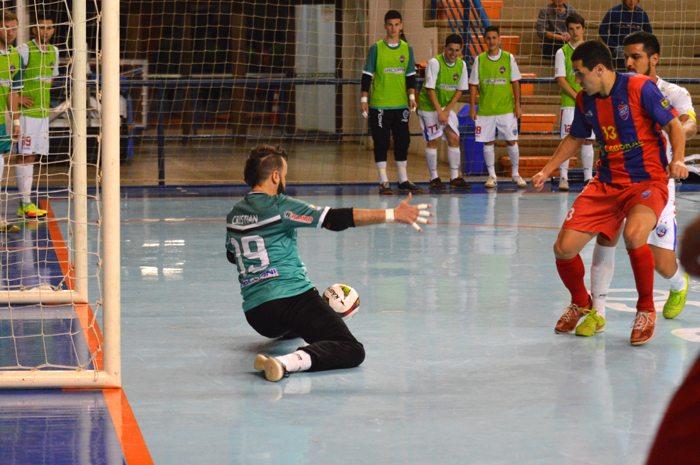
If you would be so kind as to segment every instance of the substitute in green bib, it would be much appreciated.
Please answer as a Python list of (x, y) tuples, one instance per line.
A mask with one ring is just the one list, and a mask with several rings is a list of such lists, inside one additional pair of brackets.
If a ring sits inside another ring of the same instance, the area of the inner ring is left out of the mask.
[[(585, 32), (585, 20), (580, 14), (576, 13), (567, 17), (566, 22), (567, 30), (570, 36), (570, 41), (557, 51), (555, 58), (555, 77), (561, 90), (560, 129), (560, 138), (564, 139), (569, 132), (574, 117), (575, 101), (576, 96), (581, 89), (580, 85), (575, 82), (575, 75), (572, 68), (571, 56), (578, 45), (582, 43)], [(592, 170), (594, 155), (593, 142), (595, 136), (592, 132), (590, 138), (586, 140), (581, 148), (581, 156), (584, 173), (584, 182), (588, 183), (592, 178)], [(559, 189), (563, 191), (569, 191), (568, 174), (569, 162), (567, 158), (559, 167), (560, 173)]]
[[(500, 140), (505, 140), (512, 168), (512, 181), (521, 189), (527, 184), (519, 174), (519, 157), (517, 120), (523, 115), (520, 106), (520, 88), (519, 81), (521, 77), (514, 55), (500, 49), (500, 29), (494, 25), (485, 28), (484, 39), (488, 49), (476, 57), (469, 80), (470, 88), (470, 118), (476, 122), (476, 141), (484, 143), (484, 156), (489, 176), (484, 186), (491, 189), (497, 185), (497, 178), (495, 172), (495, 149), (496, 129)], [(477, 113), (476, 104), (477, 85), (479, 88), (479, 104)]]
[[(18, 108), (19, 104), (19, 91), (22, 87), (22, 68), (21, 57), (15, 48), (11, 44), (16, 39), (18, 23), (16, 15), (6, 8), (2, 13), (2, 26), (0, 30), (0, 179), (2, 179), (4, 172), (5, 156), (10, 154), (13, 143), (19, 140), (20, 134), (20, 125)], [(5, 215), (7, 210), (4, 195), (0, 207), (2, 211), (0, 219), (0, 231), (19, 232), (20, 228), (7, 222)], [(6, 113), (9, 109), (12, 121), (13, 135), (8, 134), (6, 128)]]
[(260, 354), (255, 359), (253, 368), (265, 371), (266, 378), (271, 381), (278, 381), (292, 372), (326, 370), (355, 367), (361, 364), (365, 356), (363, 345), (355, 339), (341, 317), (324, 301), (308, 278), (306, 268), (301, 259), (297, 245), (297, 228), (323, 228), (334, 231), (394, 221), (415, 226), (418, 231), (422, 231), (416, 223), (432, 223), (426, 218), (435, 215), (427, 211), (430, 205), (409, 206), (410, 195), (394, 209), (388, 210), (319, 207), (285, 196), (288, 154), (279, 147), (263, 145), (252, 150), (246, 162), (244, 173), (245, 182), (253, 189), (240, 202), (236, 203), (227, 217), (226, 252), (228, 260), (237, 266), (245, 316), (252, 328), (265, 337), (300, 337), (308, 344), (289, 354), (277, 358)]
[(410, 142), (409, 117), (411, 111), (415, 111), (416, 73), (412, 48), (402, 38), (403, 25), (401, 15), (397, 10), (390, 10), (385, 14), (384, 25), (387, 34), (385, 38), (371, 46), (363, 72), (361, 84), (361, 107), (365, 118), (369, 117), (369, 124), (374, 144), (375, 161), (379, 174), (380, 185), (379, 194), (384, 195), (393, 195), (386, 172), (387, 157), (392, 135), (394, 142), (394, 153), (398, 174), (398, 191), (418, 193), (423, 190), (407, 179), (407, 159)]
[(24, 87), (21, 94), (22, 98), (21, 105), (22, 114), (20, 118), (22, 131), (22, 135), (18, 149), (18, 161), (15, 167), (16, 182), (22, 198), (17, 212), (20, 217), (39, 218), (45, 216), (48, 212), (38, 208), (31, 198), (34, 166), (36, 155), (45, 156), (49, 154), (49, 126), (50, 92), (53, 80), (59, 73), (59, 50), (50, 42), (55, 30), (53, 20), (38, 10), (33, 27), (30, 30), (33, 36), (33, 40), (18, 47), (18, 51), (22, 57), (24, 65), (23, 71)]
[(443, 53), (429, 60), (426, 66), (425, 82), (418, 99), (418, 110), (419, 120), (424, 137), (427, 142), (426, 151), (426, 159), (430, 175), (430, 189), (445, 190), (447, 186), (441, 181), (437, 171), (437, 149), (440, 138), (448, 142), (448, 158), (450, 169), (450, 180), (449, 185), (451, 189), (467, 189), (471, 187), (460, 175), (461, 156), (459, 141), (459, 123), (453, 108), (460, 98), (464, 91), (468, 89), (468, 73), (466, 63), (459, 57), (463, 44), (461, 36), (453, 33), (447, 37)]

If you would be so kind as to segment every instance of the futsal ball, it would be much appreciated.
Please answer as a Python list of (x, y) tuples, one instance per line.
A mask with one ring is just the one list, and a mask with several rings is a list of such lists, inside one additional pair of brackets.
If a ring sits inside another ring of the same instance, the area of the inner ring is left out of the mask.
[(356, 290), (345, 284), (338, 283), (331, 286), (326, 289), (323, 294), (323, 297), (326, 303), (345, 320), (347, 320), (354, 316), (359, 309), (360, 299)]

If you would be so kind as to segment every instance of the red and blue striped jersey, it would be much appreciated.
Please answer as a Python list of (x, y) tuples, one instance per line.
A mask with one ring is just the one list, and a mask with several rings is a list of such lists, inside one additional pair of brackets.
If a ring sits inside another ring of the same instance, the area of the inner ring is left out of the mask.
[(616, 73), (616, 80), (608, 97), (590, 96), (581, 90), (577, 95), (574, 119), (570, 132), (573, 137), (587, 139), (593, 129), (600, 152), (600, 156), (597, 166), (597, 180), (607, 183), (626, 185), (651, 179), (667, 179), (665, 169), (668, 162), (666, 154), (666, 143), (661, 129), (674, 119), (677, 113), (659, 90), (652, 78), (637, 74)]

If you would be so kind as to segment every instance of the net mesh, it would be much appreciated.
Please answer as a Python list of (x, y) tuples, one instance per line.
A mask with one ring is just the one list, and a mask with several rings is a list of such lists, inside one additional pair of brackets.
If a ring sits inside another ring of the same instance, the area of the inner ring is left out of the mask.
[[(551, 155), (559, 140), (559, 89), (553, 80), (555, 63), (542, 57), (542, 42), (536, 31), (538, 13), (551, 1), (523, 2), (512, 0), (415, 0), (400, 2), (355, 0), (298, 4), (274, 0), (250, 2), (234, 1), (165, 2), (129, 0), (122, 3), (122, 68), (129, 90), (124, 92), (124, 134), (129, 136), (123, 150), (123, 183), (156, 184), (242, 183), (242, 160), (250, 148), (261, 143), (282, 144), (295, 159), (289, 182), (377, 182), (370, 136), (359, 105), (361, 75), (369, 46), (384, 37), (383, 16), (392, 7), (402, 12), (405, 34), (420, 65), (441, 52), (446, 36), (455, 31), (472, 43), (464, 52), (481, 52), (480, 33), (487, 24), (500, 26), (503, 48), (514, 52), (521, 71), (530, 82), (523, 85), (523, 117), (519, 144), (522, 157)], [(682, 0), (661, 0), (641, 3), (663, 48), (659, 71), (664, 78), (696, 78), (698, 1)], [(415, 116), (410, 121), (412, 136), (408, 169), (410, 180), (428, 182), (421, 131)], [(598, 29), (607, 11), (620, 2), (595, 0), (575, 6), (587, 21), (586, 39), (598, 39)], [(467, 155), (463, 147), (463, 172), (477, 175), (483, 172), (483, 162)], [(446, 148), (439, 147), (440, 171), (446, 170)], [(507, 155), (504, 147), (498, 146), (497, 158)], [(389, 180), (395, 175), (389, 162)], [(686, 84), (693, 93), (698, 85)], [(469, 99), (464, 96), (456, 111)]]
[[(88, 1), (86, 6), (89, 73), (82, 80), (87, 82), (87, 163), (89, 188), (87, 198), (76, 190), (74, 147), (76, 142), (75, 111), (71, 101), (74, 87), (73, 69), (76, 53), (73, 43), (74, 22), (71, 13), (71, 1), (48, 1), (24, 2), (13, 7), (7, 1), (2, 6), (18, 15), (18, 21), (14, 23), (4, 16), (3, 31), (6, 35), (14, 28), (17, 33), (16, 48), (31, 41), (38, 47), (23, 64), (22, 71), (9, 78), (23, 83), (22, 97), (30, 96), (31, 83), (53, 81), (48, 98), (34, 94), (41, 108), (49, 111), (46, 118), (34, 118), (34, 124), (48, 121), (48, 151), (30, 143), (44, 136), (41, 130), (22, 119), (22, 137), (5, 156), (2, 183), (2, 221), (6, 222), (0, 237), (0, 371), (34, 370), (84, 370), (101, 368), (102, 337), (100, 332), (101, 300), (100, 264), (101, 260), (99, 196), (100, 121), (98, 47), (99, 19), (97, 3)], [(75, 257), (87, 247), (88, 275), (79, 279), (87, 281), (88, 295), (80, 296), (75, 293)], [(86, 202), (89, 210), (87, 229), (88, 244), (80, 244), (76, 237), (76, 202)], [(37, 37), (38, 27), (46, 26), (49, 19), (55, 30), (49, 42), (59, 50), (59, 61), (54, 63), (55, 54)], [(30, 202), (47, 212), (45, 216), (33, 217), (28, 209), (20, 210), (24, 192), (28, 193)], [(18, 176), (22, 159), (34, 168), (29, 189)], [(7, 131), (11, 133), (13, 126), (8, 112)], [(34, 152), (34, 163), (22, 156)]]

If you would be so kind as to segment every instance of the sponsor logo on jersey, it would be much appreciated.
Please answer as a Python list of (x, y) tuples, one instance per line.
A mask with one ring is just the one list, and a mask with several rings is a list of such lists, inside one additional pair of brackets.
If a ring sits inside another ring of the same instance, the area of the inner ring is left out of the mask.
[(499, 68), (499, 72), (502, 74), (504, 74), (506, 70), (504, 66), (502, 66)]
[(652, 191), (648, 190), (641, 193), (641, 197), (644, 199), (648, 199), (651, 195), (651, 192)]
[(405, 59), (405, 58), (402, 54), (399, 58), (400, 62), (403, 63), (404, 63)]
[(245, 225), (255, 223), (259, 222), (258, 221), (258, 216), (256, 215), (236, 215), (231, 218), (231, 223), (229, 224), (238, 225)]
[(454, 81), (458, 80), (459, 76), (456, 72), (453, 76), (453, 80), (456, 80)]
[(659, 224), (656, 229), (656, 233), (658, 237), (662, 237), (665, 236), (668, 230), (665, 224)]
[(506, 79), (500, 78), (502, 79), (486, 79), (484, 82), (484, 84), (488, 84), (505, 85), (506, 83)]
[(251, 285), (270, 278), (279, 277), (279, 274), (275, 267), (267, 270), (263, 273), (261, 275), (252, 277), (245, 280), (240, 283), (241, 288)]
[(590, 110), (586, 112), (585, 115), (588, 118), (592, 118), (593, 116), (592, 112)]
[(622, 104), (618, 106), (618, 111), (620, 116), (623, 120), (627, 120), (630, 114), (630, 109), (628, 105), (626, 104)]
[(669, 102), (666, 98), (663, 98), (660, 102), (661, 106), (666, 110), (670, 110), (671, 108), (671, 106)]
[(457, 86), (455, 85), (451, 85), (441, 84), (437, 86), (440, 89), (451, 91), (452, 90), (457, 90)]
[(640, 147), (644, 144), (640, 141), (636, 141), (630, 144), (626, 144), (612, 145), (606, 146), (606, 152), (617, 152), (621, 151), (624, 152), (628, 152), (635, 148)]
[(387, 68), (384, 70), (384, 74), (405, 74), (405, 69), (403, 68)]
[(2, 85), (2, 87), (11, 87), (12, 83), (12, 81), (11, 80), (3, 79), (4, 80), (0, 80), (0, 85)]
[(284, 214), (284, 218), (288, 220), (303, 223), (309, 224), (313, 222), (313, 218), (309, 216), (305, 216), (296, 214), (290, 211), (286, 211)]

